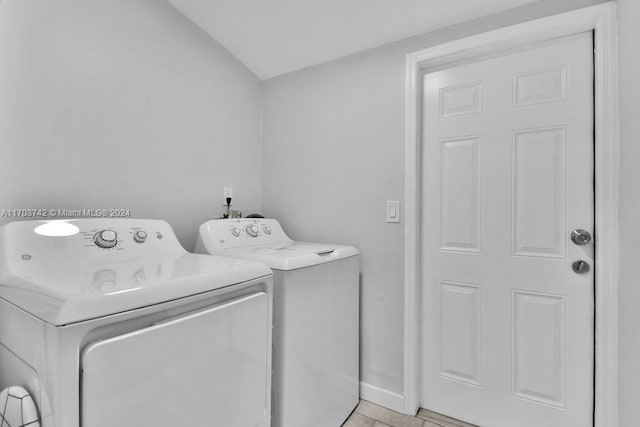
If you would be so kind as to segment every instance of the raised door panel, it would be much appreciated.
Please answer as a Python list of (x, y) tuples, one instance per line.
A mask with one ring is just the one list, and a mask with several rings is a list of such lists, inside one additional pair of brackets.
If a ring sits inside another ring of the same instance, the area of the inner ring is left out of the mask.
[(566, 128), (562, 127), (527, 130), (514, 132), (513, 141), (513, 220), (513, 255), (559, 258), (564, 258), (566, 251), (566, 196), (567, 192), (566, 187)]
[(444, 139), (440, 141), (439, 168), (440, 172), (439, 201), (439, 246), (440, 250), (470, 252), (480, 252), (481, 208), (481, 152), (482, 136), (471, 136), (456, 138)]
[(440, 282), (440, 292), (438, 326), (438, 374), (443, 378), (473, 385), (480, 385), (481, 347), (480, 336), (481, 320), (481, 288), (476, 285), (448, 282)]
[(561, 66), (548, 69), (528, 71), (514, 75), (513, 80), (513, 105), (516, 107), (553, 102), (562, 101), (567, 99), (567, 70), (566, 66)]
[(478, 113), (483, 111), (483, 82), (473, 82), (442, 88), (441, 87), (439, 96), (440, 116), (442, 118)]
[(513, 291), (513, 323), (512, 380), (514, 396), (536, 402), (555, 406), (564, 407), (566, 395), (567, 332), (566, 328), (567, 306), (566, 297), (561, 296), (519, 291)]

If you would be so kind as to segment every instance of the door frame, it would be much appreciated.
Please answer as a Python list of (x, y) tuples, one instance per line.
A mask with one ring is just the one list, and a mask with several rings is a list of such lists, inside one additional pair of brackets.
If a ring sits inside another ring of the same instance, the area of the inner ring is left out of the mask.
[(595, 280), (595, 352), (594, 427), (618, 427), (617, 390), (618, 360), (618, 263), (619, 241), (618, 235), (619, 163), (616, 2), (610, 2), (515, 25), (443, 44), (406, 55), (405, 168), (404, 319), (404, 412), (414, 416), (421, 404), (421, 278), (421, 148), (422, 133), (421, 124), (422, 75), (430, 69), (509, 49), (523, 47), (555, 38), (590, 31), (594, 32), (595, 116), (595, 227), (596, 231), (595, 246), (596, 259)]

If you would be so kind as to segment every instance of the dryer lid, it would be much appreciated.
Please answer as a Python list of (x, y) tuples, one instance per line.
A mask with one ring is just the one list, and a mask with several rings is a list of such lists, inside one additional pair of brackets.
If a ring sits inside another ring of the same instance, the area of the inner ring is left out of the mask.
[[(63, 229), (70, 225), (78, 228), (74, 234), (59, 236), (38, 234), (34, 229), (50, 222), (31, 221), (10, 223), (0, 228), (0, 297), (48, 323), (58, 326), (79, 322), (199, 294), (270, 275), (271, 271), (262, 264), (217, 257), (189, 254), (179, 244), (170, 226), (165, 221), (118, 219), (84, 219), (65, 222)], [(116, 234), (116, 243), (113, 248), (107, 249), (96, 246), (96, 234), (102, 230), (109, 230)], [(148, 235), (142, 243), (135, 241), (136, 232), (142, 230)]]

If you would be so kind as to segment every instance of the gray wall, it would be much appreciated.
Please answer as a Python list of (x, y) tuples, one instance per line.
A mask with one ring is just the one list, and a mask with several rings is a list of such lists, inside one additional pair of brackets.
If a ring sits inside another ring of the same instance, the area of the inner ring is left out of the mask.
[[(294, 239), (341, 242), (356, 245), (362, 252), (362, 380), (395, 392), (402, 392), (403, 276), (403, 225), (384, 223), (384, 200), (403, 200), (404, 100), (404, 58), (407, 53), (465, 36), (602, 1), (597, 0), (548, 0), (265, 81), (263, 155), (260, 146), (260, 81), (229, 54), (162, 0), (1, 0), (0, 11), (0, 208), (130, 208), (135, 216), (169, 219), (187, 249), (193, 246), (196, 228), (202, 221), (220, 213), (221, 186), (233, 185), (235, 204), (246, 212), (259, 211), (263, 192), (265, 214), (279, 218)], [(621, 104), (621, 228), (620, 343), (620, 426), (635, 426), (640, 417), (636, 386), (640, 383), (640, 312), (636, 307), (640, 292), (637, 283), (640, 233), (634, 226), (640, 216), (640, 199), (635, 188), (640, 181), (640, 147), (632, 138), (640, 133), (640, 85), (637, 78), (640, 61), (636, 44), (640, 37), (640, 1), (619, 0)]]
[(261, 86), (259, 79), (205, 33), (198, 29), (164, 0), (2, 0), (0, 4), (0, 184), (0, 209), (19, 208), (129, 208), (135, 217), (165, 218), (173, 225), (182, 243), (189, 249), (193, 249), (197, 228), (201, 222), (222, 213), (222, 186), (232, 184), (237, 205), (247, 212), (258, 211), (261, 206), (260, 94)]
[(640, 267), (640, 231), (637, 226), (640, 216), (640, 168), (638, 164), (640, 157), (640, 142), (636, 139), (640, 133), (640, 84), (638, 80), (640, 67), (640, 52), (638, 45), (640, 38), (640, 2), (636, 0), (618, 0), (619, 36), (620, 120), (621, 155), (620, 182), (620, 231), (620, 284), (619, 293), (620, 323), (619, 350), (619, 407), (621, 427), (631, 427), (640, 425), (640, 398), (639, 394), (640, 378)]
[(355, 245), (362, 252), (361, 301), (361, 379), (365, 382), (400, 394), (403, 389), (403, 224), (385, 224), (385, 200), (404, 200), (404, 118), (405, 54), (431, 46), (515, 23), (603, 2), (596, 0), (544, 0), (517, 9), (447, 28), (419, 37), (265, 81), (263, 92), (263, 210), (269, 216), (280, 219), (294, 239), (339, 242)]

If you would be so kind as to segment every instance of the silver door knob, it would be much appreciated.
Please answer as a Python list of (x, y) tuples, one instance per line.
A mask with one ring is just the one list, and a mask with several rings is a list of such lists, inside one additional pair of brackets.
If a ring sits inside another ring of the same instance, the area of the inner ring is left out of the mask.
[(578, 260), (573, 263), (572, 266), (573, 271), (577, 274), (587, 274), (590, 270), (590, 266), (587, 262), (582, 260)]
[(586, 230), (582, 229), (576, 229), (571, 232), (571, 239), (573, 243), (579, 246), (582, 246), (587, 244), (591, 241), (591, 237), (590, 233)]

